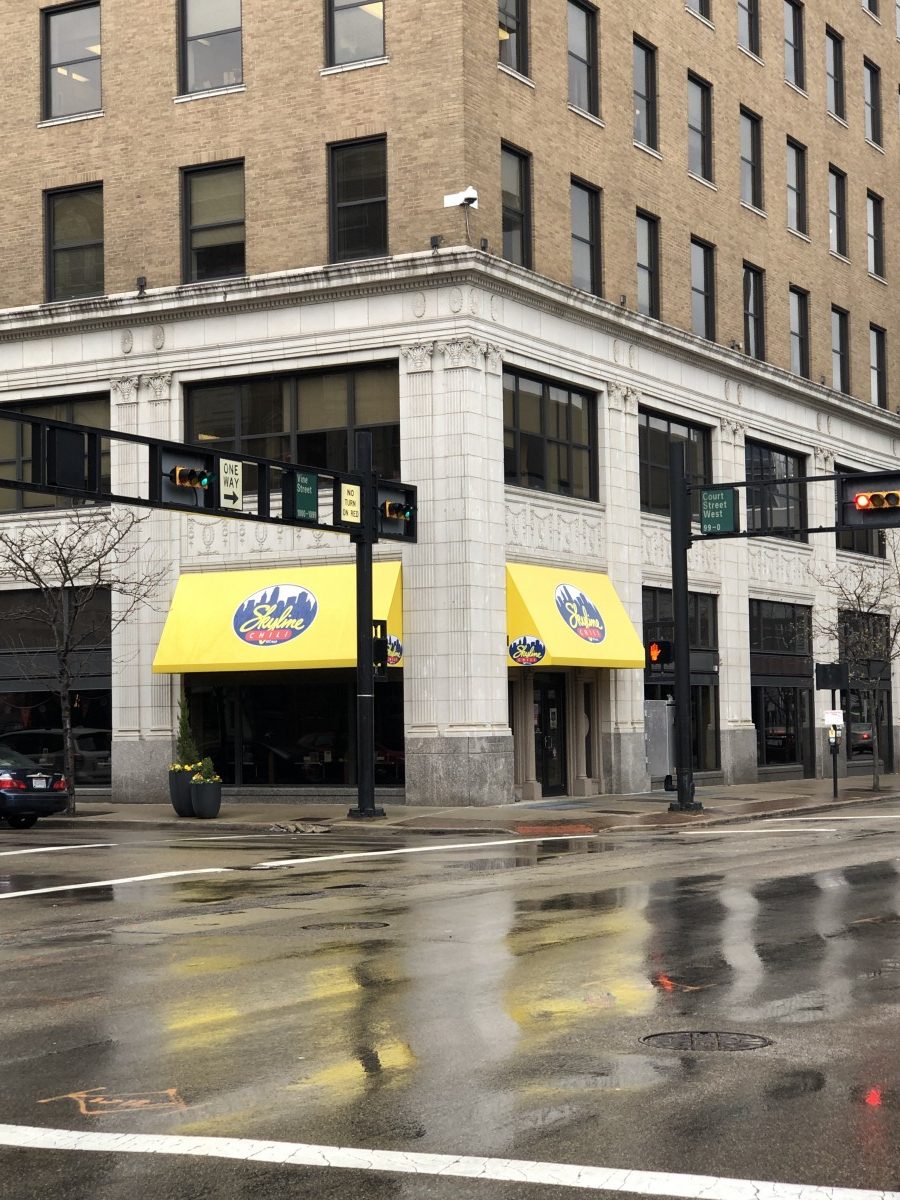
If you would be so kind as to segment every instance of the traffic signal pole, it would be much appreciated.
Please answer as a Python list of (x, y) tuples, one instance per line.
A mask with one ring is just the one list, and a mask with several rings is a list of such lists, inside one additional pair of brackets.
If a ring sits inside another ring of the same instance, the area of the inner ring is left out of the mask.
[(702, 804), (694, 799), (694, 788), (691, 742), (690, 645), (687, 553), (691, 545), (691, 509), (685, 469), (685, 448), (683, 442), (671, 441), (670, 446), (670, 515), (674, 636), (675, 763), (677, 800), (668, 807), (670, 811), (693, 812), (702, 811)]

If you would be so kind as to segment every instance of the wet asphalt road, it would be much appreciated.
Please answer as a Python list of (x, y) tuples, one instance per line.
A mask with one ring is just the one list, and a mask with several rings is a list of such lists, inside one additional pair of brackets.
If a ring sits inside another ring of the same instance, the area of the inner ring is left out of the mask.
[[(701, 833), (653, 833), (478, 848), (476, 837), (428, 838), (372, 829), (341, 834), (217, 837), (213, 834), (55, 829), (49, 821), (28, 832), (0, 830), (0, 1123), (81, 1130), (238, 1138), (601, 1166), (873, 1189), (900, 1189), (900, 943), (900, 809), (873, 806), (865, 814), (731, 826)], [(5, 1200), (232, 1197), (402, 1197), (468, 1200), (598, 1195), (581, 1189), (191, 1158), (0, 1147), (0, 1194)], [(732, 1053), (659, 1049), (640, 1040), (656, 1032), (738, 1031), (772, 1039), (765, 1048)], [(254, 870), (265, 861), (416, 847), (427, 851)], [(35, 894), (35, 890), (210, 868), (226, 871)]]

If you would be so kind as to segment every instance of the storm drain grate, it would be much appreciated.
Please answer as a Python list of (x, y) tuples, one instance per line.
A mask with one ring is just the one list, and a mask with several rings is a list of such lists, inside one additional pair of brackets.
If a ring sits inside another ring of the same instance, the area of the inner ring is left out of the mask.
[(372, 921), (338, 921), (325, 923), (307, 924), (300, 927), (305, 930), (366, 929), (388, 928), (388, 922)]
[(761, 1048), (772, 1044), (772, 1040), (758, 1035), (728, 1032), (708, 1031), (680, 1031), (653, 1034), (639, 1039), (645, 1044), (659, 1048), (686, 1051), (737, 1051)]

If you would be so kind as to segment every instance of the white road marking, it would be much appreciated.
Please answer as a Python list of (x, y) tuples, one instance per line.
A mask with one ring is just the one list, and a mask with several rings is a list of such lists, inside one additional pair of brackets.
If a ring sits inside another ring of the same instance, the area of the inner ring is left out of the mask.
[(742, 1197), (764, 1200), (900, 1200), (900, 1192), (825, 1187), (558, 1163), (368, 1149), (246, 1139), (78, 1131), (2, 1124), (0, 1128), (0, 1145), (33, 1149), (194, 1156), (311, 1167), (378, 1171), (402, 1174), (508, 1181), (648, 1196), (677, 1196), (693, 1200), (738, 1200)]
[(232, 873), (232, 868), (207, 868), (201, 869), (162, 872), (138, 876), (40, 888), (10, 892), (0, 892), (0, 900), (22, 897), (94, 888), (116, 886), (146, 881), (216, 873)]
[(539, 843), (556, 841), (595, 840), (598, 834), (581, 834), (577, 835), (555, 835), (543, 837), (505, 839), (470, 843), (428, 845), (385, 850), (352, 852), (268, 861), (254, 865), (250, 870), (258, 870), (297, 866), (311, 863), (343, 860), (362, 859), (409, 854), (455, 850), (474, 850), (491, 847)]
[(712, 829), (687, 829), (676, 831), (681, 834), (688, 835), (765, 834), (801, 833), (820, 832), (836, 832), (836, 828), (818, 827), (814, 830), (802, 828), (780, 828), (776, 829), (760, 828), (738, 828), (720, 827)]
[(813, 815), (805, 816), (798, 815), (780, 818), (772, 817), (764, 819), (768, 822), (789, 821), (840, 821), (871, 820), (881, 820), (900, 819), (900, 812), (891, 814), (866, 814), (817, 816)]
[(83, 844), (64, 846), (43, 846), (0, 852), (0, 857), (11, 856), (25, 854), (36, 854), (51, 853), (92, 848), (104, 848), (118, 845), (114, 843), (94, 843), (92, 844)]

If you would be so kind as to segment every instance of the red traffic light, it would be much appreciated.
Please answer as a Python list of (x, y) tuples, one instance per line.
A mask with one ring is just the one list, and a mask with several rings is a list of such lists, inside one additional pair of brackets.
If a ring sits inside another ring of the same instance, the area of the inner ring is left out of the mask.
[(900, 491), (883, 491), (861, 492), (855, 494), (853, 500), (856, 511), (872, 511), (887, 508), (895, 508), (900, 507)]

